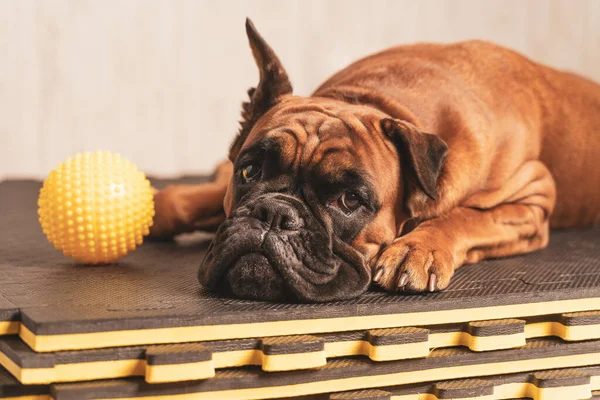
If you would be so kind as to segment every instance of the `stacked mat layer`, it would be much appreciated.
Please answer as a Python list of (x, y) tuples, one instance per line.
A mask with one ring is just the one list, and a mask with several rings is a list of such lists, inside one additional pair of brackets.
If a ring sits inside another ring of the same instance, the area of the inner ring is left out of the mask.
[(76, 266), (47, 244), (37, 223), (36, 204), (40, 183), (8, 181), (0, 184), (0, 322), (0, 398), (45, 399), (127, 399), (131, 398), (252, 399), (308, 396), (321, 399), (506, 399), (510, 398), (563, 399), (589, 399), (600, 386), (600, 228), (554, 233), (549, 248), (535, 254), (462, 267), (447, 291), (428, 295), (398, 296), (372, 291), (356, 300), (319, 305), (273, 304), (215, 297), (201, 288), (195, 274), (209, 240), (195, 237), (172, 243), (148, 243), (115, 266)]

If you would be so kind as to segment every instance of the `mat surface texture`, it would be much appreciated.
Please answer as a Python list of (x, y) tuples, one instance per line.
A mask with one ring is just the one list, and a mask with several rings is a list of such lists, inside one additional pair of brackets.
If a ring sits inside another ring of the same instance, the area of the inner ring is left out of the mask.
[(44, 238), (37, 220), (36, 206), (40, 183), (32, 181), (5, 181), (0, 186), (0, 334), (20, 334), (22, 340), (38, 352), (77, 349), (259, 337), (454, 323), (503, 318), (511, 318), (600, 309), (600, 228), (553, 233), (550, 246), (538, 253), (466, 266), (459, 270), (449, 288), (444, 292), (426, 295), (393, 295), (372, 291), (355, 300), (325, 304), (274, 304), (215, 297), (203, 289), (196, 280), (196, 272), (210, 239), (183, 239), (176, 242), (147, 243), (115, 265), (93, 267), (77, 265), (56, 251)]

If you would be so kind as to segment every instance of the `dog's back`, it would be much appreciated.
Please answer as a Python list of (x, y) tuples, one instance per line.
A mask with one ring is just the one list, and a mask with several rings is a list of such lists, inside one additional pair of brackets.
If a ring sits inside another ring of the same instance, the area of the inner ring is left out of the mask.
[[(600, 86), (579, 76), (555, 70), (532, 61), (515, 52), (487, 42), (471, 41), (451, 45), (423, 44), (396, 47), (362, 59), (336, 74), (315, 91), (315, 96), (331, 96), (335, 93), (358, 93), (362, 90), (368, 92), (366, 96), (357, 96), (356, 102), (371, 103), (398, 118), (415, 119), (424, 130), (440, 135), (449, 145), (452, 152), (453, 145), (473, 145), (473, 152), (490, 152), (489, 157), (494, 159), (486, 176), (493, 186), (506, 180), (522, 160), (540, 159), (551, 170), (557, 186), (557, 204), (551, 220), (552, 227), (567, 227), (600, 222)], [(388, 103), (397, 103), (402, 107), (391, 107)], [(497, 154), (499, 149), (508, 157)], [(352, 94), (345, 99), (352, 101)]]
[(571, 73), (562, 72), (539, 66), (546, 81), (548, 96), (544, 121), (544, 138), (540, 159), (548, 166), (554, 177), (557, 187), (557, 205), (551, 220), (553, 227), (567, 227), (600, 222), (600, 86), (593, 82)]

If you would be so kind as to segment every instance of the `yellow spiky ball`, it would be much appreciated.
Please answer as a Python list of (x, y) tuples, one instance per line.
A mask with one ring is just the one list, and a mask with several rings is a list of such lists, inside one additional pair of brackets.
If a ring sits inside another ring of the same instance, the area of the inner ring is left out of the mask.
[(144, 236), (148, 234), (154, 215), (153, 193), (149, 181), (136, 166), (120, 155), (108, 152), (86, 153), (68, 159), (49, 174), (41, 189), (38, 204), (38, 213), (43, 232), (56, 249), (78, 262), (90, 264), (110, 263), (125, 255), (142, 243)]

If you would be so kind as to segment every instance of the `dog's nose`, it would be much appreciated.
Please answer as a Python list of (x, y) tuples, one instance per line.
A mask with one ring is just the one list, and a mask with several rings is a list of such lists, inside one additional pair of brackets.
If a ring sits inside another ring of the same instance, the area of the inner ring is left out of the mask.
[(303, 223), (299, 213), (292, 205), (285, 201), (281, 200), (271, 200), (267, 201), (261, 202), (255, 206), (251, 213), (252, 216), (257, 219), (268, 224), (271, 229), (288, 230), (294, 231), (302, 227)]

